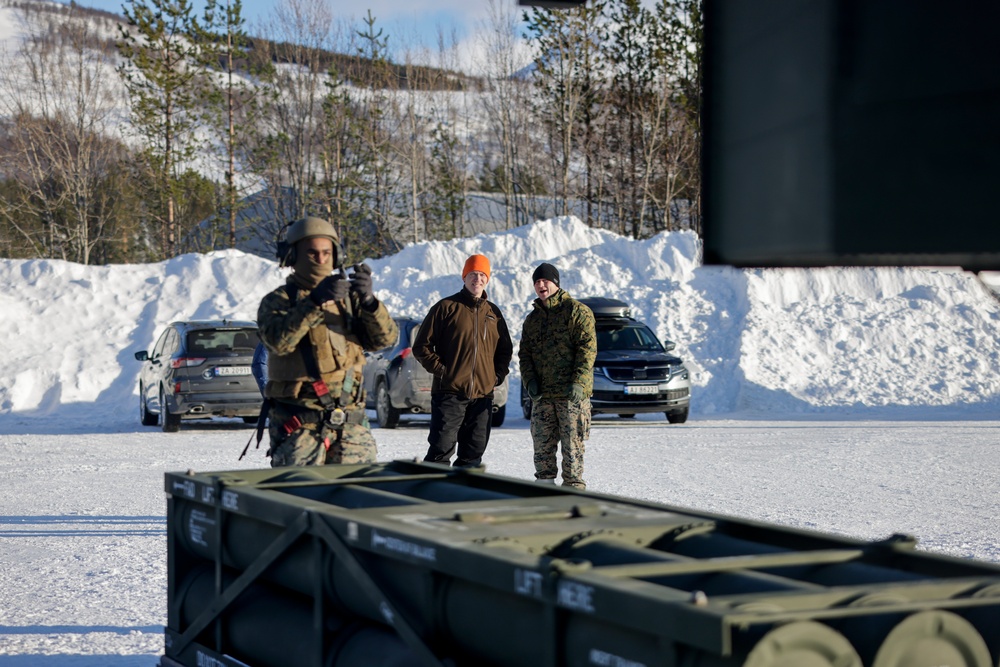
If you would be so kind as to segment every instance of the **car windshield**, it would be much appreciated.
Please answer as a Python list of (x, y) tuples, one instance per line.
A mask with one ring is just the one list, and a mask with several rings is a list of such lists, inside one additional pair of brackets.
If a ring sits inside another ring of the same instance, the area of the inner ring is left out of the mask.
[(613, 328), (602, 328), (597, 330), (597, 343), (598, 351), (626, 351), (633, 350), (662, 352), (663, 348), (652, 332), (644, 326), (626, 326)]
[(258, 343), (258, 335), (256, 329), (203, 329), (189, 332), (187, 336), (187, 349), (189, 354), (209, 357), (214, 356), (227, 356), (235, 352), (240, 353), (251, 354)]

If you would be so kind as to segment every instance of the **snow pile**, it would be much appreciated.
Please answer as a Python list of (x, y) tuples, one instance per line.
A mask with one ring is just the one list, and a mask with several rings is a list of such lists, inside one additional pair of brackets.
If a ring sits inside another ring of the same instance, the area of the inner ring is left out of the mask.
[[(436, 300), (461, 288), (460, 271), (466, 256), (480, 251), (491, 259), (493, 270), (488, 293), (502, 308), (516, 342), (533, 297), (529, 272), (542, 260), (559, 267), (562, 286), (575, 296), (607, 296), (622, 299), (664, 339), (672, 340), (693, 374), (692, 417), (741, 413), (773, 417), (811, 413), (880, 417), (928, 418), (996, 415), (1000, 399), (1000, 304), (974, 275), (957, 270), (899, 269), (746, 270), (700, 266), (700, 241), (691, 233), (665, 233), (640, 242), (587, 227), (574, 218), (558, 218), (507, 231), (452, 241), (415, 243), (395, 255), (372, 261), (377, 292), (394, 315), (421, 317)], [(89, 267), (55, 260), (0, 260), (0, 334), (7, 348), (0, 359), (0, 418), (30, 418), (64, 414), (97, 419), (134, 412), (139, 365), (133, 353), (150, 348), (167, 323), (181, 319), (255, 319), (260, 298), (283, 281), (284, 272), (273, 262), (235, 250), (184, 256), (156, 264)]]

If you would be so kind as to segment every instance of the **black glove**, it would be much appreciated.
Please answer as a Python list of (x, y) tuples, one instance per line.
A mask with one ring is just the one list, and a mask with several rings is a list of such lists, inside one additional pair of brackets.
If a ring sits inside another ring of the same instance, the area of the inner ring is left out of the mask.
[(318, 307), (326, 302), (332, 300), (343, 300), (347, 298), (351, 285), (342, 268), (340, 273), (329, 276), (325, 278), (310, 292), (309, 297)]
[(367, 264), (361, 263), (353, 266), (354, 272), (350, 281), (350, 289), (358, 295), (362, 304), (367, 306), (371, 304), (375, 299), (372, 282), (372, 270)]
[(533, 400), (537, 400), (540, 396), (540, 391), (536, 380), (533, 379), (528, 381), (525, 388), (527, 392), (529, 397)]
[(569, 400), (575, 402), (579, 402), (583, 401), (586, 397), (584, 387), (578, 384), (573, 384), (570, 390), (569, 396)]

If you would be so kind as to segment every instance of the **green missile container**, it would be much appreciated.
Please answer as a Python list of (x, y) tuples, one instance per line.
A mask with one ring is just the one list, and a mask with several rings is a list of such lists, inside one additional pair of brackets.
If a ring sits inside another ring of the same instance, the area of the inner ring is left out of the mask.
[(607, 495), (579, 491), (432, 464), (398, 461), (374, 464), (199, 473), (168, 473), (168, 622), (161, 667), (353, 667), (358, 666), (553, 667), (1000, 667), (1000, 565), (919, 552), (914, 539), (900, 535), (870, 542)]

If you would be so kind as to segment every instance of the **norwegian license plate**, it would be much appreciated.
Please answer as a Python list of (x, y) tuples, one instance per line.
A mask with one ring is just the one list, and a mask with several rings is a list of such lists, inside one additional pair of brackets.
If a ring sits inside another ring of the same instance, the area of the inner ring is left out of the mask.
[(240, 376), (249, 375), (252, 369), (248, 366), (219, 366), (215, 368), (215, 376)]
[(658, 385), (625, 385), (625, 394), (632, 395), (639, 395), (654, 394), (658, 393)]

